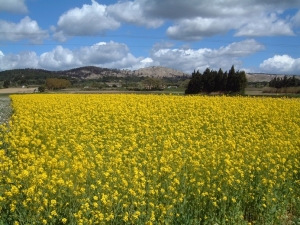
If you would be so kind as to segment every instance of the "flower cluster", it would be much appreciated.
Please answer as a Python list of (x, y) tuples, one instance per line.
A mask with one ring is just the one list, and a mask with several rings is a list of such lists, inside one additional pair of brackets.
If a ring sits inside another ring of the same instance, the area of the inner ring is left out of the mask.
[(279, 224), (287, 213), (300, 213), (300, 99), (276, 99), (268, 98), (153, 95), (115, 94), (35, 94), (33, 95), (12, 95), (13, 114), (8, 125), (1, 125), (0, 150), (0, 223), (9, 224), (145, 224)]

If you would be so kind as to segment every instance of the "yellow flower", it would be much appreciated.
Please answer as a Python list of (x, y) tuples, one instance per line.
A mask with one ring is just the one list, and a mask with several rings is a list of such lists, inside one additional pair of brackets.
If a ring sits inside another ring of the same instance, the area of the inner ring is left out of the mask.
[[(193, 215), (199, 215), (202, 219), (201, 223), (207, 223), (217, 206), (227, 215), (231, 215), (236, 208), (236, 204), (227, 204), (229, 200), (233, 203), (250, 204), (257, 198), (263, 198), (262, 208), (271, 203), (280, 208), (284, 199), (299, 199), (297, 189), (300, 181), (296, 179), (299, 169), (300, 99), (261, 98), (214, 96), (137, 95), (133, 94), (50, 94), (44, 95), (11, 95), (13, 111), (8, 127), (0, 124), (0, 146), (6, 149), (0, 149), (0, 172), (1, 176), (0, 189), (4, 194), (0, 197), (0, 204), (13, 212), (5, 218), (14, 221), (15, 211), (26, 210), (36, 210), (43, 224), (48, 222), (42, 218), (57, 219), (64, 224), (64, 218), (57, 215), (68, 215), (66, 223), (86, 224), (117, 223), (166, 223), (170, 218), (186, 216), (194, 221)], [(27, 222), (31, 224), (38, 223), (35, 215), (28, 214)], [(198, 206), (190, 211), (180, 211), (191, 202)], [(192, 211), (200, 207), (208, 210), (204, 213)], [(275, 221), (264, 221), (271, 224)], [(230, 224), (230, 218), (225, 218)]]
[(53, 207), (55, 207), (57, 202), (55, 201), (57, 200), (53, 199), (50, 201), (50, 206)]

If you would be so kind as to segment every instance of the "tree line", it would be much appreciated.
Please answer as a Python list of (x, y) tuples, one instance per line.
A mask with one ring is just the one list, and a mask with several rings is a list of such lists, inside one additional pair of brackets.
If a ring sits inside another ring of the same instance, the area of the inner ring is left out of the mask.
[(71, 86), (71, 82), (69, 80), (56, 78), (48, 78), (45, 83), (45, 86), (48, 87), (46, 88), (50, 90), (57, 89), (63, 89)]
[(281, 88), (286, 87), (296, 87), (300, 86), (300, 80), (295, 77), (295, 76), (287, 78), (286, 74), (283, 78), (276, 77), (272, 79), (269, 83), (269, 87)]
[(235, 71), (234, 66), (232, 66), (230, 70), (224, 73), (220, 67), (219, 71), (211, 70), (208, 67), (202, 74), (198, 71), (194, 71), (192, 74), (192, 77), (185, 92), (187, 94), (209, 93), (213, 92), (234, 93), (243, 93), (247, 84), (247, 80), (246, 75), (244, 71)]

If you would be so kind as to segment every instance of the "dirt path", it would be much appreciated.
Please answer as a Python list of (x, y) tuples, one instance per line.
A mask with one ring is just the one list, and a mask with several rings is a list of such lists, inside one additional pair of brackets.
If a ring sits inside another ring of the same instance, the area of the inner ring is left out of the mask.
[(39, 88), (37, 87), (32, 87), (28, 88), (8, 88), (0, 89), (0, 94), (5, 94), (20, 93), (35, 93), (33, 92)]

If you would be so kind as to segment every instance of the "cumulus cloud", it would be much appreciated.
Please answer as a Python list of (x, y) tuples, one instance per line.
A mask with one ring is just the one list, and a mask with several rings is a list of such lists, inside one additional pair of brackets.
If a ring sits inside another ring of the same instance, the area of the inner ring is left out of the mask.
[(32, 20), (27, 16), (26, 17), (22, 19), (19, 23), (16, 23), (8, 22), (4, 20), (0, 20), (0, 28), (1, 32), (0, 41), (17, 41), (21, 40), (26, 39), (33, 43), (42, 43), (44, 39), (48, 38), (48, 32), (44, 30), (41, 29), (36, 21)]
[(209, 67), (213, 69), (226, 68), (230, 68), (233, 63), (238, 69), (242, 63), (239, 58), (248, 56), (265, 48), (263, 45), (251, 39), (244, 41), (232, 43), (233, 44), (216, 49), (205, 48), (193, 50), (194, 49), (183, 50), (185, 49), (174, 49), (168, 48), (156, 49), (152, 51), (151, 56), (154, 62), (159, 62), (160, 65), (185, 71), (186, 72), (190, 72), (195, 69), (202, 71)]
[(107, 9), (108, 14), (119, 21), (147, 27), (152, 28), (156, 28), (162, 25), (164, 21), (161, 19), (159, 19), (151, 17), (151, 18), (147, 17), (143, 11), (143, 9), (139, 1), (133, 1), (135, 2), (127, 1), (125, 2), (119, 2), (115, 4), (108, 6)]
[(139, 2), (143, 7), (146, 15), (148, 16), (176, 20), (199, 17), (206, 18), (211, 18), (242, 17), (253, 17), (262, 12), (269, 12), (281, 10), (284, 10), (288, 8), (299, 8), (300, 4), (299, 0), (281, 1), (283, 0), (249, 0), (245, 1), (231, 0), (226, 0), (222, 1), (218, 0), (205, 1), (193, 0), (186, 1), (178, 0), (135, 0), (135, 2)]
[(100, 42), (90, 46), (82, 47), (78, 49), (71, 50), (60, 45), (54, 48), (53, 50), (43, 53), (39, 56), (34, 52), (30, 51), (17, 54), (8, 54), (6, 55), (0, 50), (0, 70), (5, 70), (19, 68), (39, 68), (51, 70), (63, 70), (90, 65), (107, 68), (132, 69), (137, 69), (147, 65), (151, 64), (151, 59), (142, 57), (136, 57), (131, 54), (128, 47), (124, 44), (111, 41), (109, 42)]
[(26, 6), (24, 2), (24, 0), (0, 0), (0, 12), (3, 11), (9, 12), (12, 13), (27, 13), (28, 11)]
[[(260, 36), (278, 36), (282, 35), (289, 36), (294, 35), (292, 27), (292, 21), (285, 19), (280, 19), (276, 13), (267, 14), (261, 13), (252, 18), (250, 17), (240, 17), (236, 15), (229, 17), (205, 18), (199, 17), (195, 18), (178, 20), (176, 24), (169, 27), (166, 32), (169, 37), (173, 39), (184, 40), (200, 40), (203, 38), (223, 34), (227, 32), (232, 29), (237, 30), (235, 36), (245, 36), (249, 37)], [(297, 17), (295, 17), (296, 22)]]
[(169, 43), (159, 43), (154, 45), (149, 57), (135, 57), (130, 51), (127, 45), (111, 41), (109, 42), (100, 42), (93, 45), (71, 50), (62, 46), (58, 46), (51, 51), (42, 54), (38, 56), (33, 52), (28, 52), (8, 55), (0, 54), (0, 69), (7, 69), (31, 67), (40, 68), (51, 70), (61, 70), (90, 65), (109, 68), (129, 69), (133, 70), (150, 66), (164, 66), (184, 71), (189, 73), (195, 69), (202, 71), (209, 67), (213, 69), (226, 68), (230, 68), (233, 63), (237, 69), (242, 66), (241, 57), (245, 57), (264, 49), (264, 46), (252, 39), (239, 42), (235, 42), (226, 46), (221, 47), (217, 49), (203, 48), (199, 49), (181, 48), (175, 48)]
[(60, 41), (65, 41), (68, 37), (73, 36), (83, 36), (94, 35), (103, 33), (108, 30), (112, 30), (117, 29), (120, 25), (120, 23), (110, 16), (108, 15), (106, 10), (107, 6), (99, 4), (94, 0), (92, 0), (92, 5), (85, 4), (80, 8), (75, 8), (68, 11), (61, 16), (58, 21), (57, 26), (54, 30), (55, 32), (53, 37)]
[(289, 35), (294, 35), (294, 33), (292, 29), (292, 24), (288, 21), (281, 19), (279, 19), (276, 13), (272, 13), (268, 16), (264, 15), (256, 17), (257, 18), (253, 19), (241, 27), (235, 35), (238, 36), (270, 36)]
[(236, 57), (245, 57), (250, 55), (254, 53), (262, 50), (265, 48), (264, 46), (253, 39), (249, 39), (239, 42), (235, 42), (224, 47), (222, 47), (217, 50), (215, 50), (211, 51), (210, 56), (210, 57), (219, 56), (221, 55), (225, 57), (227, 56)]
[(176, 25), (172, 26), (169, 27), (166, 32), (169, 37), (173, 39), (184, 40), (199, 40), (205, 37), (213, 36), (219, 34), (225, 33), (230, 29), (238, 27), (238, 23), (241, 23), (239, 22), (234, 22), (230, 20), (232, 19), (224, 19), (204, 18), (196, 17), (198, 18), (180, 20)]
[(121, 1), (107, 6), (99, 4), (94, 0), (91, 0), (91, 4), (86, 4), (79, 8), (74, 8), (61, 15), (55, 28), (53, 37), (57, 40), (64, 41), (69, 37), (74, 36), (84, 36), (102, 34), (109, 30), (113, 30), (120, 27), (121, 23), (125, 23), (152, 28), (157, 28), (163, 25), (167, 21), (171, 23), (165, 33), (172, 39), (193, 41), (200, 40), (203, 38), (226, 33), (231, 30), (236, 30), (236, 36), (264, 36), (287, 35), (294, 35), (293, 29), (293, 24), (299, 23), (298, 13), (293, 20), (289, 17), (281, 19), (281, 15), (286, 9), (294, 7), (300, 7), (300, 0), (282, 1), (265, 1), (251, 0), (247, 1), (227, 0), (223, 1), (217, 0), (211, 0), (208, 5), (206, 1), (192, 0), (187, 1), (177, 0), (131, 0)]
[(128, 47), (124, 44), (112, 42), (105, 43), (104, 41), (91, 46), (88, 46), (73, 50), (71, 50), (60, 45), (56, 47), (51, 51), (42, 53), (39, 57), (35, 52), (29, 51), (23, 52), (16, 54), (8, 54), (6, 55), (0, 50), (0, 71), (5, 70), (23, 68), (40, 68), (50, 70), (64, 70), (84, 66), (90, 65), (107, 68), (129, 69), (134, 70), (149, 66), (159, 65), (159, 62), (155, 62), (150, 58), (136, 57), (130, 53)]
[(293, 25), (297, 27), (300, 27), (300, 9), (292, 19)]
[(209, 3), (205, 1), (193, 0), (186, 1), (178, 0), (166, 0), (162, 1), (158, 0), (144, 0), (142, 2), (145, 9), (145, 13), (150, 16), (163, 18), (168, 19), (176, 20), (192, 18), (199, 17), (205, 18), (232, 17), (233, 15), (238, 16), (243, 16), (247, 14), (250, 16), (256, 12), (251, 11), (253, 10), (257, 11), (262, 9), (260, 4), (253, 4), (251, 0), (247, 1), (227, 0), (226, 1), (214, 0), (209, 1)]
[(68, 68), (77, 67), (81, 65), (79, 60), (75, 57), (74, 58), (74, 53), (70, 50), (61, 46), (58, 46), (50, 52), (46, 52), (42, 54), (39, 58), (39, 62), (38, 63), (39, 67), (47, 69), (55, 70), (59, 70), (61, 68)]
[(59, 46), (52, 50), (53, 51), (43, 53), (39, 58), (38, 66), (42, 68), (53, 70), (60, 70), (89, 65), (111, 68), (133, 68), (137, 64), (138, 64), (144, 59), (139, 57), (137, 58), (132, 55), (126, 45), (121, 43), (112, 42), (100, 42), (95, 44), (91, 46), (82, 47), (78, 49), (72, 50)]
[(290, 7), (300, 7), (300, 2), (295, 0), (290, 2), (282, 1), (259, 1), (255, 0), (243, 1), (229, 0), (223, 1), (215, 0), (211, 0), (209, 4), (204, 1), (193, 0), (189, 1), (173, 0), (167, 0), (163, 1), (155, 0), (135, 0), (140, 2), (143, 6), (144, 12), (148, 17), (155, 17), (167, 19), (175, 22), (167, 30), (167, 34), (170, 38), (180, 40), (200, 40), (203, 38), (226, 33), (232, 29), (237, 30), (236, 36), (264, 36), (287, 35), (294, 35), (291, 22), (288, 18), (280, 18), (279, 13)]
[(22, 52), (18, 54), (12, 54), (4, 55), (0, 50), (0, 66), (1, 70), (15, 69), (20, 68), (37, 68), (38, 66), (38, 57), (35, 52), (30, 51)]
[(265, 72), (275, 73), (294, 74), (299, 74), (300, 72), (300, 58), (296, 58), (296, 59), (288, 55), (275, 55), (274, 57), (266, 59), (260, 64), (260, 68)]

